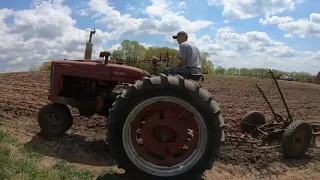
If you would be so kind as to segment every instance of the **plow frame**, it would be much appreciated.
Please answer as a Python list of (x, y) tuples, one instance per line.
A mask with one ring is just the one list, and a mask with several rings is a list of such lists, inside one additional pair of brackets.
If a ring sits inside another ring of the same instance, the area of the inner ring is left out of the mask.
[[(235, 148), (239, 147), (243, 143), (251, 144), (251, 147), (271, 147), (271, 143), (278, 141), (279, 144), (281, 144), (282, 138), (284, 133), (289, 125), (294, 121), (292, 116), (277, 80), (272, 72), (269, 68), (269, 72), (273, 81), (273, 85), (275, 85), (281, 98), (283, 104), (286, 110), (287, 116), (285, 118), (279, 114), (275, 112), (270, 102), (263, 91), (258, 84), (254, 84), (259, 91), (263, 97), (267, 104), (273, 116), (273, 117), (270, 123), (263, 124), (257, 126), (249, 133), (244, 133), (241, 135), (226, 135), (226, 140), (230, 142), (235, 142), (236, 144)], [(316, 147), (316, 137), (320, 135), (320, 122), (308, 122), (312, 129), (312, 138), (311, 147)], [(254, 124), (247, 124), (250, 125), (256, 126)]]

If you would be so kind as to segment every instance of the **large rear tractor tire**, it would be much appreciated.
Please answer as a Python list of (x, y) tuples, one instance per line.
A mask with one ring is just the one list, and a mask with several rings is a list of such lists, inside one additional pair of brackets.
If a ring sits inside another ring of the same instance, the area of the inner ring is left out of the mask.
[(146, 78), (127, 88), (117, 99), (110, 110), (109, 141), (112, 154), (119, 166), (125, 170), (129, 178), (134, 179), (161, 179), (171, 180), (186, 179), (197, 179), (203, 174), (205, 170), (212, 168), (214, 160), (220, 156), (220, 145), (223, 138), (223, 130), (224, 122), (218, 105), (211, 97), (209, 92), (199, 87), (195, 82), (183, 79), (181, 76), (168, 76), (162, 75), (157, 77)]
[(58, 137), (64, 135), (66, 131), (68, 131), (71, 127), (73, 123), (73, 117), (67, 105), (61, 104), (53, 103), (51, 104), (46, 105), (42, 108), (41, 108), (38, 114), (38, 122), (41, 129), (40, 135), (47, 138), (56, 137)]
[(303, 157), (308, 150), (311, 144), (312, 140), (312, 130), (311, 126), (307, 122), (299, 121), (294, 121), (288, 126), (283, 135), (282, 143), (282, 147), (283, 153), (285, 158), (299, 159), (299, 158)]

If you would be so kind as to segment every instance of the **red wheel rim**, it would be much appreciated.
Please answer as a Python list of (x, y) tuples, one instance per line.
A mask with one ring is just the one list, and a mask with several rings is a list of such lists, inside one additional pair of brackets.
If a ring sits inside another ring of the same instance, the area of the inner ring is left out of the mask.
[(199, 131), (198, 126), (193, 114), (183, 107), (176, 103), (159, 101), (150, 105), (138, 113), (131, 125), (131, 140), (135, 149), (138, 154), (138, 156), (151, 163), (162, 166), (171, 166), (183, 162), (196, 150), (199, 137)]

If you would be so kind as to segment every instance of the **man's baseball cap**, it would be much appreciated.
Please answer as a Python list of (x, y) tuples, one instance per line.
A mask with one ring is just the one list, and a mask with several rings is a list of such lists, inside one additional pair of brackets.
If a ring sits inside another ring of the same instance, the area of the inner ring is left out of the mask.
[(173, 39), (177, 39), (179, 36), (183, 36), (188, 37), (188, 35), (185, 31), (182, 31), (178, 32), (175, 36), (174, 34)]

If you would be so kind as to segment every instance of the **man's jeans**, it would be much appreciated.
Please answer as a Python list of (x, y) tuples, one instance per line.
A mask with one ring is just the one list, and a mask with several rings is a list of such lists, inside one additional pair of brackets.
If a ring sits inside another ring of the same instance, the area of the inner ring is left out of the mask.
[(183, 76), (190, 76), (192, 74), (197, 74), (201, 73), (201, 70), (198, 68), (181, 67), (168, 67), (170, 68), (166, 68), (163, 73), (166, 74), (170, 74), (175, 75), (175, 74)]

